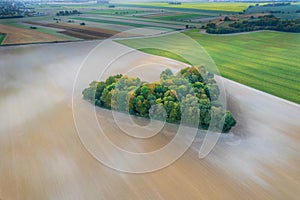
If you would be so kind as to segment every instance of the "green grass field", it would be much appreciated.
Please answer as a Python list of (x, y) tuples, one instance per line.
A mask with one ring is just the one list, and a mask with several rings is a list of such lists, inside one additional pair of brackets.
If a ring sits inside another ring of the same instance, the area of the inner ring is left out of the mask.
[(127, 15), (141, 13), (146, 11), (140, 11), (129, 9), (125, 10), (127, 9), (92, 9), (90, 10), (83, 10), (82, 12), (85, 14), (96, 14), (113, 15)]
[(102, 23), (115, 24), (129, 26), (140, 28), (145, 27), (147, 27), (147, 25), (137, 24), (136, 23), (124, 22), (109, 20), (96, 19), (92, 18), (78, 17), (72, 17), (71, 19), (86, 21), (95, 22)]
[[(159, 19), (155, 18), (150, 18), (149, 16), (149, 18), (142, 16), (119, 16), (113, 15), (112, 17), (116, 19), (135, 20), (134, 21), (148, 22), (161, 23), (165, 24), (182, 25), (186, 25), (187, 23), (186, 22), (170, 20)], [(190, 22), (187, 24), (193, 25), (196, 25), (196, 23), (192, 23)], [(111, 17), (110, 15), (109, 17)]]
[(190, 64), (188, 60), (187, 60), (181, 56), (175, 53), (169, 51), (156, 49), (154, 48), (141, 48), (143, 49), (139, 49), (139, 50), (149, 54), (151, 54), (164, 57), (171, 58), (175, 60), (177, 60), (184, 63)]
[[(87, 21), (100, 23), (115, 24), (119, 25), (130, 26), (138, 28), (149, 27), (155, 27), (164, 28), (164, 27), (162, 24), (161, 26), (157, 25), (147, 25), (135, 23), (118, 21), (108, 20), (104, 20), (99, 18), (99, 19), (90, 18), (78, 17), (72, 17), (71, 19), (79, 20), (83, 21)], [(171, 30), (173, 29), (169, 28), (167, 28)]]
[[(195, 30), (186, 32), (186, 35), (192, 38), (203, 46), (216, 64), (222, 76), (227, 78), (260, 90), (277, 96), (300, 104), (300, 69), (299, 65), (300, 61), (300, 34), (291, 33), (275, 32), (268, 31), (234, 35), (214, 35), (200, 34)], [(124, 40), (119, 42), (128, 46), (139, 49), (145, 44), (160, 45), (169, 39), (167, 37), (174, 37), (171, 35), (153, 38)], [(179, 41), (172, 46), (167, 46), (171, 52), (183, 52), (178, 55), (193, 54), (193, 47), (184, 46), (185, 41)], [(164, 50), (153, 50), (145, 52), (164, 56), (182, 61), (172, 54), (161, 54)], [(195, 57), (197, 55), (190, 55)]]
[(1, 46), (2, 42), (4, 39), (6, 35), (7, 34), (0, 34), (0, 44)]
[(225, 2), (211, 2), (183, 3), (180, 5), (174, 5), (166, 3), (145, 2), (144, 2), (140, 2), (142, 3), (130, 3), (130, 5), (149, 6), (157, 7), (176, 8), (195, 9), (203, 10), (222, 11), (237, 12), (241, 12), (246, 9), (247, 9), (249, 5), (253, 5), (253, 3), (249, 3)]
[(195, 18), (197, 18), (212, 17), (208, 15), (204, 15), (189, 13), (181, 13), (179, 14), (170, 15), (162, 16), (155, 16), (150, 18), (165, 20), (174, 21), (182, 21), (194, 19)]

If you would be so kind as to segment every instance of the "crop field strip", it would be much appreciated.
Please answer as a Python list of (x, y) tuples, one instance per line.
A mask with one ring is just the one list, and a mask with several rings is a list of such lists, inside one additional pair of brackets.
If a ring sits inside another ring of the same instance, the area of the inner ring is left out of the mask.
[[(292, 42), (293, 41), (299, 40), (299, 35), (295, 34), (291, 34), (296, 37), (289, 41), (289, 47), (284, 48), (287, 53), (272, 51), (268, 50), (269, 46), (268, 40), (257, 37), (247, 38), (247, 35), (240, 35), (240, 37), (234, 36), (228, 36), (241, 40), (250, 40), (250, 44), (240, 45), (238, 42), (233, 44), (228, 45), (228, 40), (224, 42), (227, 45), (211, 45), (205, 44), (205, 37), (200, 42), (212, 56), (224, 76), (245, 84), (251, 83), (250, 86), (257, 88), (270, 93), (275, 94), (284, 98), (290, 98), (285, 95), (281, 95), (282, 92), (277, 90), (280, 89), (288, 88), (294, 97), (290, 97), (295, 101), (299, 101), (299, 89), (300, 84), (294, 84), (299, 82), (298, 78), (300, 73), (298, 66), (299, 61), (298, 57), (300, 46)], [(280, 45), (280, 41), (278, 38), (272, 41), (271, 47), (277, 46), (277, 49)], [(215, 43), (219, 43), (224, 41), (218, 41), (218, 38), (214, 38)], [(252, 34), (260, 36), (262, 33), (252, 33)], [(241, 72), (244, 76), (234, 75)], [(262, 34), (280, 34), (282, 33), (264, 33)], [(238, 60), (241, 60), (237, 63), (234, 63)], [(260, 87), (259, 85), (263, 85), (265, 87)], [(263, 47), (267, 45), (267, 49)], [(252, 75), (252, 78), (248, 77)]]
[(181, 13), (179, 14), (167, 15), (163, 15), (149, 16), (150, 19), (154, 19), (165, 20), (173, 21), (173, 19), (176, 23), (176, 21), (185, 20), (189, 20), (197, 18), (202, 18), (216, 16), (214, 15), (205, 15), (189, 13)]
[(117, 15), (123, 15), (134, 14), (143, 13), (147, 11), (138, 11), (130, 9), (100, 9), (83, 9), (83, 13), (86, 14), (92, 14), (109, 15), (113, 15), (117, 13), (119, 14)]
[(229, 13), (236, 12), (241, 12), (246, 9), (250, 5), (255, 5), (252, 3), (236, 3), (229, 2), (223, 3), (219, 2), (211, 3), (183, 3), (180, 5), (174, 5), (166, 3), (142, 2), (144, 3), (135, 3), (121, 4), (117, 4), (118, 6), (129, 7), (153, 8), (167, 9), (178, 10), (194, 10), (212, 12), (225, 12)]
[[(92, 13), (88, 10), (89, 11), (81, 11), (84, 13), (79, 16), (82, 17), (88, 17), (109, 18), (124, 19), (128, 20), (141, 21), (157, 23), (161, 23), (173, 25), (176, 24), (180, 25), (184, 25), (187, 23), (185, 22), (177, 21), (163, 20), (163, 19), (147, 18), (142, 16), (136, 15), (137, 16), (127, 15), (113, 14), (118, 11), (116, 10), (109, 11), (112, 13), (106, 13), (106, 14), (99, 11), (99, 12)], [(191, 15), (202, 16), (216, 16), (218, 15), (210, 14), (199, 14), (195, 13)], [(154, 12), (157, 13), (161, 13), (158, 11)], [(69, 17), (76, 17), (74, 16), (66, 16)], [(147, 14), (147, 12), (143, 12), (145, 13), (146, 16)], [(67, 17), (65, 16), (59, 16), (62, 17)]]
[(0, 27), (1, 33), (5, 33), (6, 35), (5, 39), (2, 41), (1, 45), (23, 44), (37, 43), (44, 42), (59, 42), (68, 41), (64, 38), (45, 33), (39, 32), (34, 30), (30, 30), (22, 28), (17, 28), (17, 27), (0, 24)]
[[(50, 29), (46, 27), (42, 27), (40, 26), (34, 30), (40, 32), (45, 33), (56, 36), (63, 38), (69, 41), (76, 41), (81, 39), (78, 38), (69, 36), (59, 32), (55, 30)], [(28, 25), (25, 23), (8, 23), (4, 25), (13, 26), (19, 28), (31, 30), (30, 25), (29, 23)]]
[[(277, 93), (278, 86), (274, 87), (276, 85), (288, 88), (294, 92), (292, 93), (299, 93), (299, 84), (293, 84), (299, 82), (298, 76), (294, 75), (299, 73), (299, 68), (297, 68), (297, 63), (299, 63), (299, 59), (297, 59), (297, 54), (299, 54), (299, 44), (295, 46), (292, 42), (287, 50), (289, 54), (283, 54), (282, 52), (276, 53), (273, 51), (264, 50), (263, 45), (267, 41), (259, 40), (255, 40), (261, 44), (250, 45), (246, 44), (247, 48), (239, 46), (241, 44), (225, 45), (219, 45), (217, 50), (221, 49), (222, 53), (216, 51), (216, 46), (212, 47), (206, 46), (205, 48), (210, 52), (215, 52), (211, 54), (216, 63), (220, 63), (219, 66), (224, 76), (236, 79), (239, 77), (233, 74), (240, 72), (248, 76), (241, 76), (239, 82), (243, 82), (246, 77), (248, 79), (250, 75), (254, 78), (249, 80), (248, 83), (252, 82), (251, 86), (257, 87), (255, 80), (264, 80), (259, 84), (266, 85), (263, 87), (268, 87), (267, 91), (272, 90), (272, 93)], [(236, 60), (242, 60), (242, 62), (235, 63)], [(236, 67), (238, 63), (242, 67)], [(276, 43), (273, 43), (272, 46), (276, 46)], [(204, 46), (203, 40), (200, 41)], [(229, 69), (229, 73), (225, 71)], [(275, 79), (281, 80), (279, 82)], [(269, 83), (269, 85), (265, 83)]]
[[(260, 90), (300, 104), (300, 70), (299, 66), (300, 60), (299, 56), (300, 52), (300, 34), (276, 32), (267, 31), (236, 35), (214, 35), (200, 34), (194, 31), (187, 31), (186, 34), (201, 44), (212, 58), (218, 67), (222, 76)], [(168, 36), (146, 39), (124, 40), (119, 42), (137, 49), (141, 43), (147, 42), (156, 43), (162, 43), (165, 39), (163, 38)], [(182, 61), (177, 57), (171, 54), (164, 54), (158, 50), (144, 51), (150, 53), (157, 55), (161, 54), (168, 57)], [(173, 47), (176, 48), (187, 49), (189, 47)]]
[(112, 21), (118, 23), (126, 23), (121, 25), (128, 25), (128, 24), (133, 26), (136, 25), (151, 26), (167, 28), (178, 29), (184, 28), (187, 23), (180, 22), (178, 23), (175, 22), (175, 23), (168, 21), (156, 20), (148, 19), (144, 20), (144, 18), (132, 17), (113, 16), (103, 16), (99, 15), (101, 16), (92, 16), (82, 17), (85, 18), (89, 18), (102, 20)]
[(156, 22), (146, 22), (149, 23), (154, 23), (152, 24), (147, 24), (143, 22), (137, 22), (139, 21), (134, 22), (130, 22), (130, 20), (122, 21), (110, 19), (98, 18), (80, 17), (72, 17), (72, 19), (86, 21), (102, 23), (115, 24), (129, 26), (140, 28), (147, 27), (156, 27), (172, 29), (179, 29), (184, 28), (184, 26), (176, 25), (172, 26), (171, 24), (167, 24)]
[[(160, 19), (161, 18), (148, 18), (143, 16), (139, 17), (133, 16), (116, 16), (112, 15), (111, 17), (110, 15), (102, 16), (100, 15), (96, 17), (107, 17), (105, 18), (112, 17), (118, 19), (131, 20), (144, 22), (148, 22), (164, 24), (179, 25), (185, 25), (188, 23), (186, 22), (176, 21)], [(196, 23), (190, 23), (188, 24), (192, 24), (196, 25)], [(195, 15), (197, 15), (196, 13)], [(84, 16), (86, 16), (85, 14)]]
[(106, 20), (95, 18), (79, 17), (72, 17), (71, 19), (86, 21), (102, 23), (113, 24), (122, 25), (136, 27), (138, 28), (147, 27), (147, 25), (138, 24), (134, 23), (129, 23), (117, 21), (110, 20)]
[(42, 26), (55, 28), (64, 29), (64, 31), (60, 31), (60, 33), (74, 37), (80, 38), (83, 39), (100, 39), (107, 38), (119, 33), (120, 32), (115, 31), (97, 28), (87, 27), (77, 25), (73, 25), (60, 23), (49, 23), (31, 22), (27, 22), (25, 23)]

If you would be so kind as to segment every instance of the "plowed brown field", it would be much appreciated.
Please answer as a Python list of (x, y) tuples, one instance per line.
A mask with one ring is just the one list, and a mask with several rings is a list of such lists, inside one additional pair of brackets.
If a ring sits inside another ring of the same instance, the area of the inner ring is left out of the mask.
[(6, 37), (3, 41), (2, 44), (19, 44), (30, 43), (49, 42), (62, 41), (66, 41), (66, 39), (62, 38), (52, 35), (45, 33), (39, 32), (35, 30), (30, 30), (14, 27), (1, 24), (0, 25), (0, 33), (4, 33), (8, 35)]

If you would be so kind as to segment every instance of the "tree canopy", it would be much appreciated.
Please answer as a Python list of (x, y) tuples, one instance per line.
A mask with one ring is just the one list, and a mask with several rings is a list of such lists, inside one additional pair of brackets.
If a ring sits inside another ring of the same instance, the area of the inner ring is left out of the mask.
[[(300, 31), (300, 21), (299, 19), (293, 20), (286, 20), (278, 18), (273, 15), (266, 15), (264, 16), (259, 16), (258, 18), (254, 18), (254, 16), (251, 16), (250, 19), (241, 21), (235, 21), (231, 23), (227, 26), (218, 26), (214, 23), (210, 23), (206, 25), (206, 29), (207, 33), (216, 34), (225, 34), (243, 32), (249, 31), (266, 30), (271, 30), (287, 32), (294, 32), (299, 33)], [(225, 16), (224, 21), (229, 20)]]
[[(88, 100), (97, 106), (110, 109), (114, 109), (123, 112), (127, 112), (133, 115), (161, 120), (165, 120), (171, 123), (180, 123), (205, 129), (211, 126), (217, 131), (221, 131), (227, 133), (236, 123), (232, 113), (223, 109), (223, 105), (219, 98), (220, 92), (217, 84), (214, 79), (214, 75), (206, 71), (204, 67), (188, 67), (179, 71), (175, 76), (169, 68), (163, 71), (160, 76), (160, 81), (151, 83), (143, 82), (138, 78), (124, 76), (120, 74), (108, 77), (105, 81), (98, 82), (96, 81), (91, 82), (88, 88), (84, 89), (82, 93), (85, 100)], [(195, 123), (194, 117), (199, 116), (199, 122)]]

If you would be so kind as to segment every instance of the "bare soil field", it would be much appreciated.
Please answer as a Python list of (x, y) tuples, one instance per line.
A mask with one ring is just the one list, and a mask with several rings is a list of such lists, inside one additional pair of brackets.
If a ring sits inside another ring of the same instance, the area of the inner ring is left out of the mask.
[(89, 27), (71, 24), (59, 23), (50, 23), (32, 22), (27, 22), (25, 23), (36, 25), (54, 28), (63, 29), (65, 30), (59, 32), (73, 37), (76, 37), (82, 39), (101, 39), (108, 38), (114, 35), (120, 33), (117, 31), (109, 30), (105, 29)]
[(3, 33), (7, 34), (6, 38), (3, 40), (2, 44), (16, 44), (33, 43), (46, 42), (65, 41), (66, 39), (55, 36), (48, 34), (32, 30), (28, 30), (20, 28), (0, 24), (0, 29), (1, 33)]
[[(84, 41), (74, 43), (33, 45), (0, 47), (0, 163), (0, 200), (79, 199), (129, 199), (214, 199), (227, 200), (266, 199), (279, 200), (283, 199), (298, 200), (300, 193), (300, 145), (300, 106), (225, 79), (223, 81), (226, 91), (228, 105), (238, 122), (231, 134), (222, 135), (212, 152), (204, 159), (198, 160), (198, 150), (203, 139), (200, 135), (190, 149), (179, 159), (171, 165), (159, 171), (143, 174), (134, 174), (122, 173), (107, 167), (99, 162), (88, 152), (79, 139), (73, 119), (72, 104), (73, 85), (78, 69), (88, 53), (98, 44), (94, 41)], [(99, 78), (99, 73), (104, 71), (103, 78), (116, 73), (125, 73), (131, 70), (131, 75), (137, 75), (146, 81), (158, 79), (163, 66), (171, 66), (175, 71), (185, 65), (172, 60), (135, 51), (118, 43), (111, 42), (103, 44), (100, 54), (88, 62), (93, 67), (86, 70), (86, 81), (80, 82), (78, 92), (91, 81)], [(121, 131), (109, 110), (97, 109), (97, 117), (111, 142), (127, 150), (138, 152), (146, 152), (162, 147), (171, 140), (169, 136), (176, 129), (175, 125), (168, 125), (157, 135), (149, 140), (134, 140)], [(86, 123), (85, 130), (98, 130), (90, 122), (94, 108), (90, 103), (82, 100), (80, 95), (74, 95), (74, 100), (82, 105), (79, 118)], [(127, 61), (118, 62), (118, 56), (130, 51)], [(107, 153), (107, 157), (118, 160), (120, 156)], [(112, 60), (116, 60), (106, 72), (105, 68)], [(103, 141), (98, 139), (100, 149)], [(219, 83), (222, 78), (216, 77)]]
[[(87, 26), (92, 27), (105, 29), (107, 30), (111, 30), (119, 32), (125, 31), (130, 29), (134, 28), (134, 27), (122, 25), (114, 24), (103, 23), (93, 22), (90, 21), (85, 23), (87, 23), (86, 27)], [(77, 23), (83, 22), (82, 21), (82, 20), (73, 20)]]

